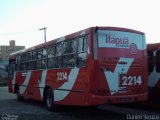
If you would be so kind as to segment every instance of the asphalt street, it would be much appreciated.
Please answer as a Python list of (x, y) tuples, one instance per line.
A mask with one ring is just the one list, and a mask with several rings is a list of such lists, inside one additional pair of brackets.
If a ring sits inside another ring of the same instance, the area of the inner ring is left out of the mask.
[[(137, 117), (142, 120), (154, 118), (159, 120), (160, 119), (160, 115), (159, 108), (158, 109), (152, 108), (154, 109), (148, 108), (143, 107), (145, 106), (133, 105), (119, 105), (115, 106), (109, 105), (103, 105), (96, 107), (87, 107), (67, 106), (58, 106), (58, 110), (55, 112), (49, 112), (46, 108), (44, 103), (42, 102), (35, 101), (31, 100), (27, 100), (23, 102), (18, 102), (15, 94), (8, 93), (8, 91), (7, 87), (0, 87), (0, 119), (5, 120), (52, 120), (50, 119), (59, 120), (128, 120), (128, 119), (132, 120), (132, 116), (140, 115)], [(145, 115), (149, 115), (146, 118)]]

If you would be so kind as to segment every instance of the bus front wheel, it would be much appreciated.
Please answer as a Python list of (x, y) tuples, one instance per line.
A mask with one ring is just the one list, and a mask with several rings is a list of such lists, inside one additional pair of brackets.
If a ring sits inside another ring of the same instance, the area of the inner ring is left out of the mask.
[(21, 96), (19, 87), (18, 86), (17, 95), (17, 100), (21, 102), (24, 101), (24, 97), (22, 96)]

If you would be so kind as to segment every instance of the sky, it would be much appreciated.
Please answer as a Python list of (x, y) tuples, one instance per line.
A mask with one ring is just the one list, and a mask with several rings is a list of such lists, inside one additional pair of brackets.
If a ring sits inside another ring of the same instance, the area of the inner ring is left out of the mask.
[(160, 15), (159, 13), (160, 9), (159, 4), (159, 0), (0, 0), (0, 45), (9, 45), (9, 40), (15, 40), (17, 45), (23, 45), (27, 47), (25, 48), (31, 47), (44, 42), (44, 35), (42, 30), (39, 30), (40, 28), (47, 27), (46, 33), (47, 41), (49, 41), (63, 36), (86, 28), (94, 26), (108, 26), (121, 27), (133, 29), (141, 31), (146, 34), (146, 39), (147, 43), (155, 43), (160, 42)]

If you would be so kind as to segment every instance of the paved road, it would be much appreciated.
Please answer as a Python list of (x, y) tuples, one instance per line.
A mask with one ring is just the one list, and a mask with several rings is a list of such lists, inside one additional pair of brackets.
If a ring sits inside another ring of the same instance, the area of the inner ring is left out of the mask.
[[(49, 112), (46, 108), (43, 102), (40, 102), (28, 100), (24, 102), (18, 102), (16, 99), (16, 95), (8, 93), (7, 91), (7, 87), (1, 87), (0, 90), (0, 119), (2, 118), (4, 119), (7, 115), (14, 118), (18, 117), (18, 120), (24, 119), (25, 120), (30, 120), (32, 119), (37, 120), (41, 119), (46, 120), (54, 119), (55, 120), (97, 120), (97, 119), (101, 120), (105, 120), (107, 119), (112, 120), (116, 120), (120, 114), (115, 113), (104, 110), (99, 109), (94, 107), (79, 107), (63, 106), (59, 106), (59, 108), (57, 112)], [(121, 115), (121, 118), (122, 116), (124, 120), (125, 118), (125, 116)]]
[(16, 100), (16, 96), (7, 92), (7, 87), (1, 87), (0, 90), (0, 120), (6, 120), (5, 118), (11, 118), (7, 120), (50, 120), (50, 119), (57, 120), (118, 120), (127, 120), (127, 116), (130, 115), (134, 115), (138, 114), (143, 116), (142, 120), (144, 120), (144, 117), (143, 117), (145, 114), (150, 115), (156, 115), (160, 117), (160, 115), (159, 110), (155, 110), (145, 109), (145, 110), (138, 107), (139, 108), (135, 107), (134, 109), (121, 105), (123, 106), (111, 106), (105, 105), (97, 107), (79, 107), (63, 106), (59, 106), (59, 107), (58, 111), (54, 112), (49, 112), (45, 107), (44, 103), (42, 102), (40, 102), (28, 100), (24, 102), (19, 102)]

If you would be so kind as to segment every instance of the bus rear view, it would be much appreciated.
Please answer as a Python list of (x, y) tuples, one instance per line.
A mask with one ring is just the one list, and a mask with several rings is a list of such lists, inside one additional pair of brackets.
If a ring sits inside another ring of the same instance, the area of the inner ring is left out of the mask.
[[(95, 74), (93, 75), (95, 80), (93, 87), (93, 91), (94, 97), (98, 99), (99, 97), (99, 102), (102, 101), (107, 101), (107, 103), (119, 103), (134, 102), (138, 102), (147, 100), (147, 67), (146, 44), (145, 37), (144, 33), (137, 31), (129, 29), (120, 28), (108, 27), (99, 27), (94, 30), (93, 46), (95, 65)], [(99, 82), (102, 81), (104, 82)], [(97, 100), (93, 101), (94, 102)]]
[(25, 99), (30, 99), (42, 101), (46, 103), (48, 110), (54, 110), (56, 105), (67, 105), (88, 106), (104, 104), (109, 103), (117, 103), (138, 102), (147, 100), (147, 57), (145, 37), (144, 33), (129, 29), (110, 27), (91, 27), (47, 42), (12, 54), (10, 55), (9, 66), (8, 85), (9, 83), (9, 92), (17, 94), (17, 100), (22, 101)]

